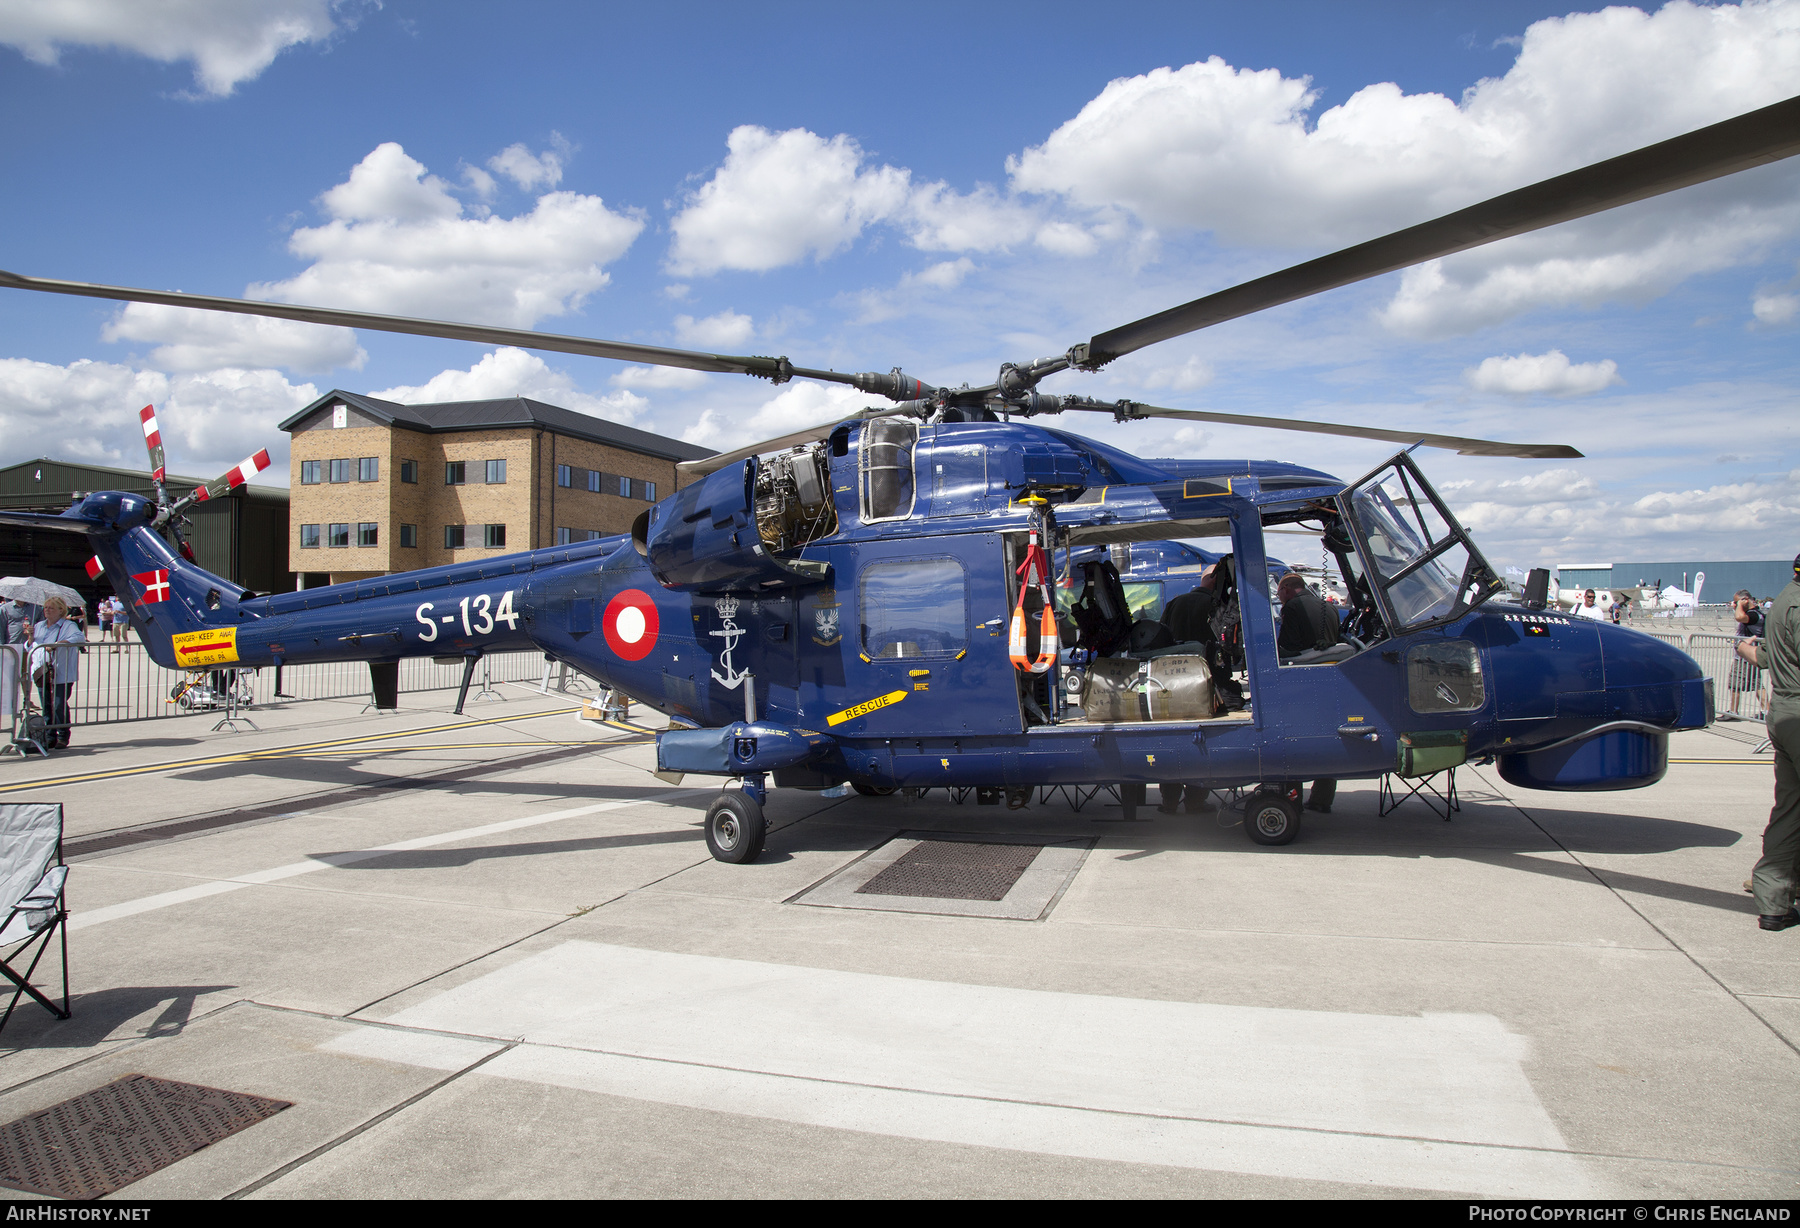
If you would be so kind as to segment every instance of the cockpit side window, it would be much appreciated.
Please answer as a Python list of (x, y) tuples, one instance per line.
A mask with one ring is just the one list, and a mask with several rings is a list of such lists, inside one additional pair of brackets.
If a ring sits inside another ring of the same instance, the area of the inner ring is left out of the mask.
[(861, 442), (859, 463), (861, 482), (861, 515), (864, 522), (903, 519), (911, 515), (915, 499), (913, 452), (918, 432), (916, 423), (902, 420), (876, 419), (865, 426)]
[(1372, 584), (1398, 632), (1451, 622), (1504, 588), (1449, 510), (1406, 455), (1402, 455), (1350, 487), (1342, 498)]

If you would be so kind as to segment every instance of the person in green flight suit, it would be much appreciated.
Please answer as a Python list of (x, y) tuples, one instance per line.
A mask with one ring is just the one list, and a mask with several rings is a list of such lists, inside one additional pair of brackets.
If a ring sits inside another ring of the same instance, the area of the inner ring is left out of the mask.
[(1768, 612), (1760, 639), (1739, 639), (1735, 646), (1738, 657), (1767, 671), (1772, 692), (1767, 714), (1767, 729), (1774, 754), (1775, 798), (1763, 839), (1763, 853), (1752, 874), (1752, 889), (1758, 905), (1762, 930), (1781, 930), (1800, 924), (1800, 912), (1794, 905), (1800, 886), (1800, 556), (1795, 557), (1794, 580), (1783, 589)]

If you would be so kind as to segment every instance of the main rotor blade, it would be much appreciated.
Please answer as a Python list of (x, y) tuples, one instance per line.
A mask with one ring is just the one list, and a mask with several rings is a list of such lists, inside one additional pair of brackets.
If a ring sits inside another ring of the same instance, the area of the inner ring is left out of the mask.
[(785, 359), (713, 354), (500, 327), (421, 319), (354, 311), (29, 277), (0, 270), (0, 287), (263, 316), (305, 322), (545, 350), (702, 371), (753, 375), (781, 382), (794, 375), (836, 382), (855, 382), (849, 374), (792, 367)]
[(912, 411), (905, 404), (892, 407), (875, 407), (779, 437), (762, 441), (731, 451), (695, 460), (678, 462), (676, 468), (679, 473), (695, 477), (705, 476), (750, 457), (779, 451), (827, 439), (839, 426), (847, 422), (866, 421), (873, 418)]
[(1344, 425), (1302, 420), (1195, 410), (1170, 409), (1122, 401), (1117, 408), (1104, 404), (1066, 406), (1070, 408), (1113, 413), (1127, 418), (1169, 418), (1369, 439), (1405, 445), (1418, 444), (1455, 451), (1463, 455), (1547, 459), (1580, 459), (1584, 454), (1570, 446), (1562, 444), (1519, 444), (1414, 431)]
[(1154, 343), (1398, 269), (1773, 162), (1800, 153), (1800, 96), (1499, 196), (1453, 213), (1244, 283), (1094, 336), (1080, 365), (1093, 368)]

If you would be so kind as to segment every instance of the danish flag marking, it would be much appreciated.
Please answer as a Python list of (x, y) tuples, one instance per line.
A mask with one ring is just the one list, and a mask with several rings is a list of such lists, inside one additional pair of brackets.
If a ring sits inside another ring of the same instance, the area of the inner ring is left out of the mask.
[(98, 556), (94, 556), (87, 561), (85, 565), (86, 572), (91, 580), (98, 580), (103, 571), (103, 566)]
[(134, 574), (131, 578), (145, 587), (141, 601), (146, 604), (159, 603), (167, 600), (170, 595), (169, 571), (165, 569), (158, 569), (147, 572)]

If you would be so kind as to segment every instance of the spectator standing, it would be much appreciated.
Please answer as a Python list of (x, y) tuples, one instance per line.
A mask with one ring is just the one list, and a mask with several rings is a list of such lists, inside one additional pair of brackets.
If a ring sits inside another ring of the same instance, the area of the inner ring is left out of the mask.
[(108, 596), (97, 603), (95, 609), (98, 628), (103, 642), (110, 642), (112, 637), (112, 598)]
[(69, 615), (68, 605), (61, 597), (52, 596), (44, 603), (42, 620), (33, 627), (31, 666), (33, 680), (39, 683), (41, 708), (47, 726), (45, 746), (49, 748), (66, 748), (70, 743), (70, 722), (69, 699), (78, 676), (78, 647), (87, 643), (84, 631)]
[(1596, 604), (1596, 595), (1594, 589), (1586, 589), (1582, 601), (1576, 607), (1574, 612), (1576, 616), (1598, 621), (1605, 621), (1607, 616), (1605, 611)]
[[(1732, 664), (1732, 670), (1728, 680), (1729, 710), (1733, 716), (1738, 716), (1742, 696), (1749, 694), (1754, 698), (1760, 689), (1762, 671), (1751, 661), (1739, 654)], [(1735, 632), (1739, 641), (1761, 637), (1764, 627), (1764, 613), (1752, 595), (1746, 590), (1739, 589), (1732, 599), (1732, 611), (1737, 624)]]
[(24, 646), (30, 627), (30, 621), (23, 608), (15, 601), (9, 599), (0, 603), (0, 657), (0, 718), (11, 718), (16, 711), (22, 692), (20, 680)]
[(110, 599), (113, 611), (113, 628), (116, 646), (123, 647), (129, 645), (128, 634), (130, 627), (127, 607), (122, 598), (115, 593)]
[(1767, 726), (1774, 757), (1775, 798), (1763, 839), (1763, 854), (1752, 873), (1752, 887), (1761, 916), (1758, 923), (1763, 930), (1781, 930), (1800, 924), (1800, 911), (1795, 908), (1796, 889), (1800, 886), (1800, 558), (1795, 557), (1794, 579), (1776, 598), (1762, 639), (1739, 638), (1734, 645), (1737, 657), (1769, 672), (1772, 694), (1769, 702)]

